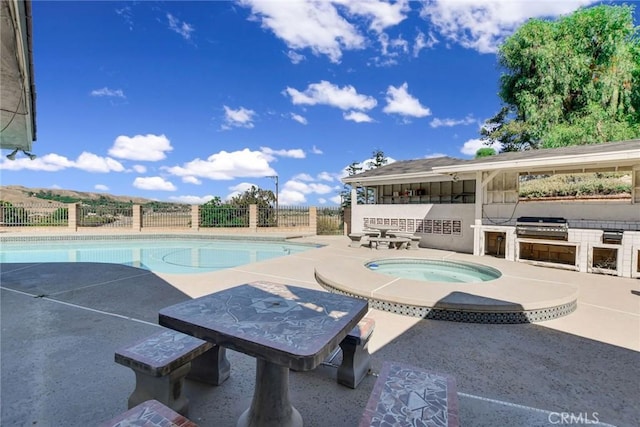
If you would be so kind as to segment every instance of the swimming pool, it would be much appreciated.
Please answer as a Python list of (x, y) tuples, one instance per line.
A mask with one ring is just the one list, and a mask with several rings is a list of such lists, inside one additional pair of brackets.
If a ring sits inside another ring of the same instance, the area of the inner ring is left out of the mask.
[(496, 279), (501, 276), (501, 272), (494, 268), (478, 264), (466, 262), (425, 259), (412, 259), (398, 258), (396, 259), (385, 259), (373, 261), (366, 264), (366, 267), (377, 272), (401, 278), (426, 281), (456, 283), (475, 283), (488, 281)]
[(110, 239), (103, 236), (86, 236), (82, 239), (67, 239), (8, 241), (3, 240), (0, 245), (0, 262), (5, 263), (89, 262), (97, 262), (123, 264), (161, 273), (183, 274), (208, 272), (221, 270), (261, 261), (303, 252), (318, 246), (308, 245), (276, 240), (263, 241), (238, 239), (226, 240), (219, 238), (195, 238), (163, 235), (151, 237), (143, 236), (130, 238)]

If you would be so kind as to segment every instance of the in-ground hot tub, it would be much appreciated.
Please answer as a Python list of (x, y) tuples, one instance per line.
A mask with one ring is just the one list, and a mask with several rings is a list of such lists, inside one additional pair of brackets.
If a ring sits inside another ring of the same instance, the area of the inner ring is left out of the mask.
[(427, 259), (392, 258), (373, 261), (365, 264), (367, 268), (376, 272), (402, 278), (416, 280), (437, 282), (458, 283), (476, 283), (490, 281), (498, 278), (502, 275), (500, 271), (492, 267), (468, 262)]
[[(525, 323), (545, 321), (568, 315), (576, 309), (578, 292), (575, 286), (557, 281), (536, 279), (536, 267), (510, 263), (501, 260), (491, 259), (489, 265), (476, 263), (470, 255), (454, 254), (448, 258), (392, 257), (365, 260), (341, 256), (329, 257), (321, 261), (315, 268), (315, 280), (329, 291), (367, 299), (371, 308), (428, 319), (478, 323)], [(497, 267), (503, 265), (507, 268), (503, 274)]]

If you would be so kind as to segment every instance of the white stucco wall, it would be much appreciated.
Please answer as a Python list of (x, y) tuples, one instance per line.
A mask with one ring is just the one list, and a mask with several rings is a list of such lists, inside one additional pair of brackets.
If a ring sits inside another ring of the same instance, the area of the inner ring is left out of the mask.
[(365, 218), (380, 218), (395, 221), (399, 224), (415, 224), (417, 220), (456, 220), (461, 221), (461, 229), (459, 234), (414, 233), (422, 237), (420, 247), (428, 247), (469, 253), (473, 253), (473, 230), (471, 226), (474, 222), (474, 204), (377, 204), (375, 205), (356, 205), (352, 207), (352, 232), (363, 232)]

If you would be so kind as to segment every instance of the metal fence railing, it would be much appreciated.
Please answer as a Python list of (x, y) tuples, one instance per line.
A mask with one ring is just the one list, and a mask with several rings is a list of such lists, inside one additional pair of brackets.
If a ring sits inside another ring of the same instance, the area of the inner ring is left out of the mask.
[(192, 221), (191, 213), (192, 209), (190, 205), (175, 205), (170, 208), (159, 208), (151, 206), (144, 206), (142, 209), (142, 217), (141, 219), (143, 228), (159, 227), (160, 228), (190, 228)]
[(200, 206), (199, 219), (199, 226), (204, 228), (213, 227), (249, 227), (250, 220), (249, 217), (250, 210), (248, 206), (244, 207), (211, 206), (204, 205)]
[(275, 232), (278, 228), (303, 230), (313, 232), (309, 227), (314, 227), (317, 234), (332, 235), (343, 235), (344, 211), (339, 207), (330, 207), (312, 208), (304, 206), (282, 206), (277, 209), (272, 206), (241, 206), (235, 207), (228, 205), (219, 206), (201, 205), (136, 205), (124, 203), (99, 205), (74, 203), (64, 204), (60, 203), (20, 204), (13, 205), (0, 201), (0, 227), (66, 227), (72, 229), (85, 228), (130, 229), (168, 229), (229, 228), (272, 228)]
[(339, 206), (334, 207), (323, 207), (317, 209), (317, 218), (316, 233), (319, 235), (344, 235), (344, 209)]
[(40, 226), (53, 227), (59, 226), (64, 227), (68, 226), (68, 209), (65, 205), (55, 204), (24, 204), (8, 205), (0, 204), (0, 225), (12, 227), (26, 227), (31, 226), (36, 227)]
[(258, 207), (258, 227), (287, 227), (291, 228), (300, 227), (308, 227), (310, 223), (309, 216), (309, 208), (301, 206), (280, 206), (277, 211), (271, 207)]
[(78, 210), (78, 227), (97, 227), (120, 228), (132, 228), (133, 209), (132, 205), (113, 206), (111, 205), (81, 205)]

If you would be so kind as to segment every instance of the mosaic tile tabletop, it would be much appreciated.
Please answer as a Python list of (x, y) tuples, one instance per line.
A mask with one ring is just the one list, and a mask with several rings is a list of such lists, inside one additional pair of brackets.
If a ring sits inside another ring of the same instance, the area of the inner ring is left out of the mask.
[(332, 293), (266, 282), (253, 282), (164, 308), (159, 313), (160, 324), (208, 341), (281, 365), (300, 370), (314, 369), (331, 352), (368, 311), (368, 303), (364, 300)]
[(98, 427), (198, 427), (198, 425), (172, 410), (155, 400), (149, 400), (133, 408), (109, 421), (103, 423)]
[(452, 376), (428, 372), (421, 369), (398, 363), (385, 361), (377, 381), (372, 392), (360, 423), (360, 427), (393, 427), (397, 426), (414, 427), (459, 427), (456, 385)]

